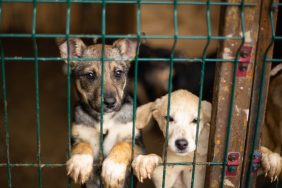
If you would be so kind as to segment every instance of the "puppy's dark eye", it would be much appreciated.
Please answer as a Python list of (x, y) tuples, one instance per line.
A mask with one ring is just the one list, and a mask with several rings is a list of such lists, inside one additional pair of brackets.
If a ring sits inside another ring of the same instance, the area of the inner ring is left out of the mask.
[(165, 116), (166, 121), (168, 119), (169, 122), (173, 122), (174, 120), (172, 116), (167, 117), (169, 116)]
[(123, 73), (123, 71), (121, 70), (115, 70), (114, 72), (114, 76), (117, 78), (121, 78), (121, 77)]
[(197, 118), (194, 118), (192, 122), (193, 123), (197, 124), (197, 120), (198, 122)]
[(85, 75), (88, 80), (94, 80), (96, 78), (96, 74), (93, 72), (88, 72), (90, 73), (86, 73)]

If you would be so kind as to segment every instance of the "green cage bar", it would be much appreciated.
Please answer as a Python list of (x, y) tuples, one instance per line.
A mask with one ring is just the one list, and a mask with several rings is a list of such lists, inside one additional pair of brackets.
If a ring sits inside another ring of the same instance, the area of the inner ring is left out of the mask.
[(5, 165), (7, 169), (8, 187), (10, 188), (12, 187), (12, 183), (11, 166), (10, 157), (9, 132), (8, 121), (7, 102), (6, 83), (5, 65), (4, 56), (4, 52), (1, 40), (0, 42), (1, 52), (1, 65), (2, 83), (2, 93), (3, 97), (4, 121), (5, 137), (6, 155), (6, 163)]
[[(67, 43), (67, 93), (66, 91), (67, 97), (67, 128), (68, 134), (67, 132), (68, 138), (67, 154), (67, 159), (69, 159), (71, 154), (71, 79), (70, 56), (69, 40), (70, 38), (70, 22), (71, 8), (71, 4), (70, 0), (67, 0), (66, 2), (67, 6), (66, 15), (66, 25), (65, 36)], [(68, 178), (67, 181), (67, 187), (72, 187), (70, 178)]]
[[(141, 34), (142, 36), (141, 29), (141, 7), (140, 0), (137, 0), (137, 12), (136, 17), (137, 25), (136, 23), (137, 31), (137, 42), (136, 55), (134, 63), (134, 81), (133, 95), (134, 93), (133, 100), (133, 119), (132, 136), (131, 143), (132, 141), (131, 148), (132, 152), (131, 154), (132, 162), (134, 159), (134, 155), (135, 137), (136, 119), (137, 101), (138, 83), (138, 64), (139, 60), (138, 55), (139, 57), (139, 52), (141, 41)], [(130, 177), (130, 187), (134, 187), (134, 180), (133, 173), (131, 170)]]
[(42, 188), (42, 178), (41, 159), (41, 142), (40, 123), (40, 107), (39, 88), (39, 71), (38, 52), (38, 48), (35, 36), (36, 34), (36, 26), (37, 8), (37, 4), (36, 0), (34, 0), (33, 3), (33, 7), (32, 26), (32, 39), (34, 51), (34, 55), (35, 75), (35, 85), (36, 105), (36, 125), (37, 145), (37, 153), (38, 173), (38, 187)]
[(197, 150), (198, 142), (199, 126), (200, 120), (201, 104), (203, 95), (204, 76), (205, 71), (206, 59), (207, 50), (210, 44), (212, 32), (211, 31), (210, 12), (210, 7), (211, 3), (210, 0), (208, 0), (206, 6), (206, 21), (208, 33), (208, 38), (207, 42), (203, 51), (202, 58), (202, 62), (201, 60), (202, 66), (201, 70), (200, 89), (199, 98), (197, 120), (196, 138), (195, 142), (196, 144), (196, 148), (194, 152), (193, 163), (192, 175), (191, 188), (194, 188), (194, 182), (196, 166), (196, 154)]
[[(3, 105), (3, 109), (4, 115), (3, 113), (4, 120), (3, 118), (4, 122), (3, 121), (4, 129), (5, 137), (6, 163), (3, 165), (6, 166), (8, 187), (11, 188), (12, 186), (12, 177), (11, 170), (10, 151), (10, 146), (9, 131), (8, 120), (7, 101), (7, 90), (6, 79), (5, 62), (4, 57), (5, 57), (3, 44), (2, 43), (1, 38), (0, 40), (1, 58), (1, 69), (2, 89)], [(2, 20), (3, 9), (2, 6), (2, 0), (0, 0), (0, 28), (1, 30)]]
[(174, 63), (174, 59), (175, 49), (178, 39), (178, 22), (177, 7), (176, 0), (174, 0), (173, 13), (174, 32), (174, 39), (173, 44), (171, 49), (170, 60), (169, 74), (168, 93), (168, 101), (167, 112), (166, 121), (165, 140), (165, 144), (163, 154), (163, 171), (162, 184), (162, 188), (165, 188), (166, 171), (167, 159), (168, 138), (169, 123), (170, 111), (170, 107), (172, 87), (172, 71)]

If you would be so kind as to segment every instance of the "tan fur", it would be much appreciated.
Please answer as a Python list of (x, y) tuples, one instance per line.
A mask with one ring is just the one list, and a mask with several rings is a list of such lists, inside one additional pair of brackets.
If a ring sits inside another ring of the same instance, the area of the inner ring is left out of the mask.
[(149, 102), (151, 103), (148, 103), (139, 107), (138, 106), (136, 117), (137, 117), (136, 120), (136, 126), (138, 129), (142, 129), (149, 125), (151, 123), (149, 123), (152, 117), (152, 113), (154, 105), (154, 102)]
[(265, 121), (262, 132), (261, 148), (262, 156), (262, 165), (264, 173), (272, 180), (276, 180), (280, 175), (280, 180), (282, 180), (282, 159), (280, 155), (281, 148), (282, 144), (282, 73), (273, 79), (270, 83), (268, 98), (267, 105)]
[(80, 142), (82, 143), (79, 143), (73, 146), (71, 150), (71, 154), (73, 155), (78, 154), (87, 154), (92, 155), (93, 153), (92, 149), (90, 144), (85, 142)]
[[(132, 151), (131, 147), (132, 147), (130, 142), (121, 142), (117, 144), (112, 148), (112, 149), (109, 155), (108, 154), (108, 158), (116, 162), (117, 163), (122, 163), (129, 164), (131, 162), (132, 156)], [(142, 152), (138, 146), (134, 148), (134, 155), (136, 156)]]

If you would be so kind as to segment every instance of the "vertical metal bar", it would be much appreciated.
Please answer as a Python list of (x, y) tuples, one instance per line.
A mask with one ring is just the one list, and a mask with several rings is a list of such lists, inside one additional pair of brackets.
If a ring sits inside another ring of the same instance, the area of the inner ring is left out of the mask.
[[(140, 0), (137, 0), (137, 13), (136, 17), (137, 21), (137, 42), (136, 57), (134, 63), (134, 92), (133, 101), (133, 118), (132, 137), (132, 149), (131, 147), (132, 153), (132, 157), (131, 155), (132, 160), (134, 159), (134, 155), (135, 137), (136, 117), (137, 99), (137, 95), (138, 89), (137, 91), (138, 81), (138, 64), (139, 60), (138, 60), (140, 44), (141, 28), (141, 10), (140, 12), (141, 7)], [(131, 171), (130, 182), (130, 187), (133, 188), (134, 186), (133, 178), (133, 174)]]
[[(255, 2), (252, 0), (246, 0), (246, 2), (241, 0), (238, 6), (228, 6), (222, 16), (224, 23), (222, 28), (221, 35), (227, 36), (229, 35), (236, 36), (240, 35), (242, 40), (224, 40), (222, 42), (219, 54), (224, 59), (234, 58), (235, 62), (231, 63), (222, 61), (224, 62), (217, 63), (213, 101), (213, 107), (208, 157), (208, 161), (223, 161), (222, 168), (212, 166), (207, 168), (206, 187), (222, 187), (227, 186), (226, 183), (233, 184), (234, 187), (239, 187), (240, 183), (240, 174), (243, 167), (242, 163), (245, 158), (243, 157), (244, 151), (244, 145), (246, 136), (250, 105), (251, 91), (253, 80), (253, 67), (255, 54), (253, 49), (255, 49), (257, 44), (257, 39), (259, 27), (259, 6), (260, 2), (255, 1), (257, 6), (249, 7), (245, 7), (246, 3)], [(230, 151), (239, 153), (238, 167), (235, 167), (236, 173), (230, 176), (230, 172), (235, 169), (231, 169), (227, 164), (228, 158), (228, 152), (232, 152)], [(246, 52), (249, 59), (247, 68), (243, 70), (240, 63), (240, 70), (239, 67), (239, 57), (242, 58), (245, 52), (244, 48), (251, 49), (250, 51)], [(242, 70), (246, 73), (243, 77), (238, 73)], [(227, 2), (236, 2), (231, 0)]]
[[(67, 7), (66, 16), (66, 29), (65, 33), (67, 44), (67, 122), (68, 140), (67, 155), (67, 159), (71, 158), (70, 157), (71, 151), (71, 76), (70, 57), (70, 48), (69, 44), (70, 26), (71, 5), (71, 1), (70, 0), (66, 0)], [(67, 184), (68, 188), (71, 188), (71, 180), (68, 176), (67, 180)]]
[[(262, 3), (262, 11), (268, 10), (268, 14), (261, 13), (262, 16), (267, 14), (270, 22), (271, 28), (267, 30), (267, 32), (271, 32), (271, 40), (265, 51), (263, 55), (263, 61), (262, 68), (260, 76), (260, 81), (256, 80), (259, 84), (258, 103), (254, 113), (255, 114), (254, 129), (252, 137), (252, 142), (250, 139), (251, 145), (251, 151), (247, 158), (248, 162), (248, 163), (245, 186), (250, 187), (253, 185), (254, 188), (255, 183), (252, 181), (255, 176), (252, 173), (252, 160), (255, 150), (258, 146), (259, 141), (258, 140), (258, 135), (262, 125), (263, 127), (264, 117), (264, 111), (265, 113), (267, 95), (269, 79), (269, 75), (270, 65), (268, 65), (267, 58), (268, 55), (272, 56), (272, 51), (274, 42), (276, 37), (275, 32), (275, 24), (274, 20), (276, 20), (276, 18), (273, 14), (273, 9), (272, 9), (274, 2), (273, 0), (269, 3), (269, 5)], [(262, 20), (266, 18), (261, 17), (261, 21)], [(268, 7), (268, 9), (265, 9), (264, 6)], [(262, 54), (258, 52), (258, 55)], [(259, 57), (257, 55), (257, 61)], [(260, 41), (259, 44), (261, 44)], [(264, 45), (263, 43), (262, 46)]]
[[(105, 58), (104, 57), (105, 44), (106, 26), (106, 0), (102, 0), (102, 42), (101, 59), (101, 91), (100, 96), (101, 94), (101, 99), (100, 120), (100, 161), (103, 161), (104, 157), (103, 138), (103, 124), (104, 106), (104, 65)], [(103, 187), (102, 180), (103, 179), (100, 179), (101, 185), (100, 183), (100, 187)]]
[(194, 186), (194, 182), (196, 166), (196, 160), (197, 160), (196, 156), (198, 145), (198, 138), (199, 128), (201, 109), (201, 104), (203, 93), (203, 88), (205, 72), (206, 56), (207, 50), (209, 46), (211, 39), (211, 32), (210, 13), (210, 0), (208, 0), (206, 5), (207, 7), (206, 15), (208, 34), (208, 38), (207, 42), (203, 51), (202, 58), (202, 65), (201, 72), (200, 87), (199, 100), (198, 105), (197, 120), (196, 139), (195, 138), (196, 144), (196, 148), (194, 152), (193, 161), (193, 166), (191, 182), (191, 188), (195, 187)]
[(41, 151), (40, 124), (40, 106), (39, 87), (39, 75), (38, 48), (36, 40), (36, 27), (37, 7), (37, 0), (33, 0), (33, 8), (32, 27), (32, 37), (34, 52), (35, 73), (35, 84), (36, 104), (36, 130), (37, 138), (37, 153), (38, 173), (38, 187), (42, 188), (42, 178), (41, 159)]
[(5, 139), (6, 153), (6, 166), (8, 181), (8, 187), (11, 188), (12, 186), (12, 180), (11, 169), (10, 154), (9, 135), (8, 117), (7, 104), (7, 94), (6, 79), (5, 68), (4, 53), (4, 49), (2, 45), (2, 41), (0, 39), (1, 57), (1, 64), (2, 82), (2, 90), (3, 100), (4, 118)]
[(232, 87), (231, 96), (230, 109), (229, 113), (227, 129), (226, 142), (224, 154), (224, 161), (222, 170), (221, 183), (221, 187), (223, 188), (224, 186), (225, 173), (227, 162), (227, 158), (228, 158), (227, 154), (228, 154), (231, 129), (232, 119), (233, 118), (234, 102), (235, 97), (236, 81), (237, 78), (236, 73), (238, 68), (239, 54), (242, 47), (245, 42), (245, 27), (244, 20), (245, 22), (244, 11), (244, 0), (241, 0), (240, 11), (241, 20), (242, 38), (241, 44), (236, 53), (235, 60), (234, 68), (233, 72)]
[(175, 48), (177, 43), (178, 37), (178, 33), (179, 35), (178, 29), (177, 4), (177, 0), (174, 0), (174, 10), (173, 14), (174, 22), (174, 40), (173, 45), (171, 50), (170, 61), (169, 81), (168, 86), (168, 98), (167, 115), (166, 120), (167, 120), (166, 124), (165, 141), (164, 151), (163, 158), (163, 171), (162, 184), (162, 188), (165, 188), (166, 169), (167, 157), (168, 138), (169, 125), (170, 107), (171, 98), (172, 86), (172, 79), (174, 60)]
[(101, 94), (100, 92), (101, 97), (101, 101), (100, 125), (100, 153), (101, 161), (104, 157), (103, 140), (103, 123), (104, 105), (104, 63), (105, 59), (104, 56), (105, 44), (106, 26), (106, 0), (102, 0), (102, 39), (101, 64)]
[[(7, 104), (7, 95), (6, 78), (5, 63), (4, 56), (5, 58), (4, 52), (4, 48), (2, 45), (2, 40), (0, 39), (1, 58), (1, 66), (2, 84), (2, 91), (3, 101), (4, 123), (3, 121), (5, 137), (6, 157), (6, 167), (8, 182), (8, 187), (11, 188), (12, 186), (11, 164), (10, 159), (10, 154), (9, 135), (8, 117)], [(0, 29), (1, 31), (2, 21), (2, 0), (0, 0)]]

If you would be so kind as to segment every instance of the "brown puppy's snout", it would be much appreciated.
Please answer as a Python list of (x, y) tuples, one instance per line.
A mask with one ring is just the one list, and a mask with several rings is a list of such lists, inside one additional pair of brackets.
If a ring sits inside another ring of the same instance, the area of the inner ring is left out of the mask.
[(188, 146), (188, 141), (187, 140), (182, 138), (183, 139), (177, 139), (175, 142), (175, 144), (178, 150), (182, 151), (186, 150), (186, 149)]
[(115, 107), (117, 101), (114, 95), (112, 94), (105, 94), (104, 97), (104, 104), (107, 109), (111, 109)]

